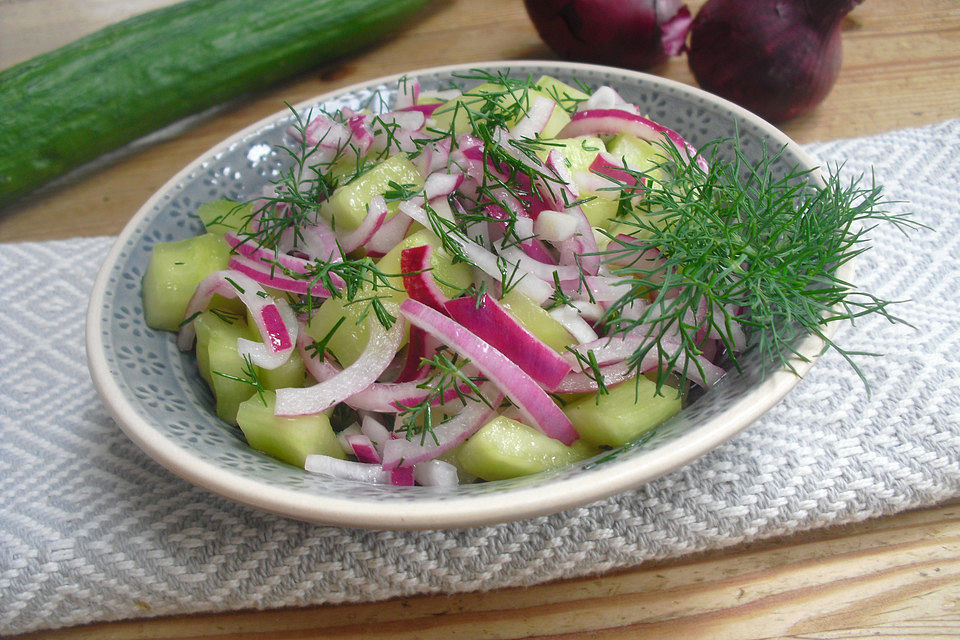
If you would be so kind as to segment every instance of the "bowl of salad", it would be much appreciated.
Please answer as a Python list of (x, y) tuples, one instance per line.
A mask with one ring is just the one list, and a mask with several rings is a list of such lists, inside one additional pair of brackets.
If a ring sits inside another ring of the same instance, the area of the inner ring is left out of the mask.
[(285, 516), (322, 523), (375, 528), (449, 528), (517, 520), (589, 503), (650, 481), (693, 460), (748, 426), (788, 392), (820, 353), (849, 286), (851, 195), (827, 179), (795, 143), (751, 113), (697, 89), (646, 74), (592, 65), (518, 61), (439, 67), (373, 80), (291, 106), (223, 141), (173, 177), (136, 213), (109, 253), (91, 293), (86, 340), (93, 381), (118, 424), (144, 451), (178, 475), (225, 497)]

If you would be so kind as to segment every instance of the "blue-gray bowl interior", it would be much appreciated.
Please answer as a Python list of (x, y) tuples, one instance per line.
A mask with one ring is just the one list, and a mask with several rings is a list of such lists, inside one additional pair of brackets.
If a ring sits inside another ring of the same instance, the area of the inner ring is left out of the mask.
[[(314, 496), (343, 495), (360, 502), (462, 501), (489, 494), (541, 487), (572, 479), (585, 483), (608, 465), (636, 465), (717, 415), (761, 383), (761, 368), (755, 357), (744, 360), (744, 374), (729, 376), (662, 426), (644, 443), (619, 449), (585, 463), (529, 477), (448, 488), (376, 486), (317, 476), (281, 463), (248, 447), (240, 430), (224, 423), (215, 416), (213, 398), (198, 374), (194, 356), (177, 350), (172, 333), (156, 331), (145, 326), (141, 298), (141, 282), (155, 244), (188, 238), (201, 232), (201, 225), (193, 214), (200, 203), (221, 198), (246, 199), (256, 195), (279, 173), (286, 157), (275, 145), (291, 142), (288, 133), (292, 118), (289, 112), (224, 148), (217, 148), (183, 179), (166, 187), (148, 214), (139, 218), (109, 274), (99, 326), (109, 373), (125, 398), (160, 435), (189, 455), (199, 457), (221, 470), (274, 487), (295, 490), (307, 502)], [(653, 119), (675, 129), (696, 146), (738, 133), (742, 151), (748, 159), (759, 160), (764, 145), (779, 149), (786, 138), (772, 136), (771, 129), (687, 87), (648, 76), (634, 75), (625, 78), (620, 71), (598, 67), (571, 68), (547, 63), (504, 63), (514, 76), (548, 74), (570, 83), (578, 81), (594, 88), (608, 83)], [(397, 86), (391, 81), (342, 94), (321, 104), (331, 111), (343, 106), (381, 110), (391, 103)], [(443, 70), (416, 74), (424, 89), (448, 88), (452, 82), (469, 87), (479, 81), (460, 79)], [(794, 146), (781, 155), (778, 168), (788, 170), (806, 159)]]

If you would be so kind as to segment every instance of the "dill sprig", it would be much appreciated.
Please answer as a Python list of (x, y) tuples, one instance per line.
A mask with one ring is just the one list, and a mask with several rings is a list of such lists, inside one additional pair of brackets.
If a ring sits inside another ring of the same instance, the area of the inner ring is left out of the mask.
[[(291, 164), (273, 183), (274, 195), (254, 199), (239, 206), (257, 203), (249, 217), (257, 216), (256, 230), (250, 230), (245, 223), (241, 241), (276, 251), (281, 236), (289, 230), (293, 231), (295, 246), (301, 238), (300, 231), (305, 225), (317, 224), (322, 204), (339, 185), (347, 184), (376, 163), (364, 159), (345, 143), (336, 149), (332, 156), (321, 162), (313, 162), (323, 140), (314, 145), (307, 144), (307, 128), (314, 112), (303, 115), (288, 105), (293, 115), (292, 128), (298, 143), (292, 147), (279, 147), (291, 160)], [(306, 281), (309, 289), (319, 284), (325, 288), (333, 298), (344, 298), (350, 303), (366, 303), (367, 307), (357, 321), (363, 322), (371, 310), (383, 326), (389, 329), (396, 320), (383, 303), (392, 291), (401, 291), (391, 280), (403, 275), (384, 273), (370, 257), (350, 258), (334, 261), (314, 260), (304, 272), (291, 270), (280, 262), (280, 255), (267, 263), (288, 277)], [(389, 201), (409, 199), (422, 191), (418, 186), (391, 182), (385, 196)], [(310, 315), (316, 303), (312, 296), (307, 295), (294, 305), (297, 311)], [(323, 115), (342, 122), (340, 111), (333, 114), (321, 111)], [(352, 166), (345, 160), (350, 157), (356, 157)], [(378, 120), (379, 125), (389, 128), (389, 124)]]
[(571, 353), (576, 359), (583, 373), (598, 386), (596, 401), (599, 405), (600, 396), (609, 394), (609, 391), (605, 384), (604, 376), (600, 368), (600, 366), (593, 350), (589, 350), (584, 354), (577, 351), (573, 348), (568, 346), (567, 351)]
[(418, 436), (423, 444), (428, 436), (436, 440), (434, 428), (445, 421), (435, 424), (432, 408), (437, 405), (444, 404), (444, 400), (451, 390), (456, 394), (456, 399), (466, 406), (468, 402), (482, 402), (492, 408), (491, 404), (483, 395), (478, 385), (482, 378), (471, 376), (463, 369), (470, 363), (469, 359), (460, 358), (456, 353), (450, 358), (441, 349), (432, 358), (422, 358), (421, 367), (429, 367), (431, 371), (429, 377), (416, 387), (429, 390), (421, 401), (410, 406), (398, 404), (399, 414), (401, 418), (402, 430), (409, 441)]
[(266, 406), (266, 401), (264, 395), (265, 388), (259, 376), (257, 369), (253, 363), (251, 356), (248, 354), (243, 356), (243, 363), (240, 376), (226, 373), (214, 370), (211, 373), (220, 377), (249, 385), (254, 387), (258, 395), (261, 402)]
[[(395, 279), (403, 276), (403, 274), (389, 274), (380, 269), (372, 258), (365, 256), (360, 258), (346, 258), (340, 261), (314, 261), (306, 273), (298, 276), (308, 281), (310, 287), (320, 284), (330, 292), (332, 298), (344, 298), (351, 304), (367, 302), (367, 307), (358, 318), (358, 322), (363, 322), (369, 312), (373, 312), (384, 329), (389, 329), (396, 320), (384, 304), (384, 300), (391, 297), (391, 291), (403, 291), (394, 284)], [(338, 287), (338, 280), (343, 283)]]
[[(632, 227), (636, 243), (622, 243), (602, 253), (606, 262), (617, 261), (611, 272), (631, 285), (631, 291), (612, 304), (601, 319), (610, 335), (640, 329), (651, 338), (628, 359), (636, 367), (651, 350), (659, 357), (658, 389), (681, 361), (682, 376), (695, 360), (685, 357), (700, 355), (706, 326), (718, 333), (733, 367), (742, 368), (734, 348), (736, 324), (748, 332), (747, 353), (758, 350), (763, 369), (785, 367), (792, 370), (799, 339), (813, 333), (841, 354), (863, 380), (863, 374), (849, 353), (824, 334), (828, 323), (879, 313), (892, 322), (901, 321), (889, 313), (890, 302), (860, 291), (837, 275), (837, 269), (867, 249), (865, 234), (877, 223), (888, 221), (904, 231), (918, 227), (907, 215), (886, 213), (880, 185), (864, 183), (862, 177), (843, 183), (838, 168), (828, 173), (825, 183), (817, 187), (813, 172), (797, 168), (778, 174), (776, 167), (783, 150), (771, 153), (764, 147), (760, 161), (752, 165), (734, 138), (732, 162), (718, 156), (721, 140), (708, 145), (709, 171), (705, 172), (670, 145), (664, 144), (664, 160), (657, 170), (645, 172), (646, 196), (643, 209), (631, 211), (630, 200), (621, 201), (621, 223)], [(622, 313), (638, 299), (650, 304), (640, 315), (631, 318)], [(680, 342), (680, 350), (664, 349), (663, 338)], [(659, 257), (654, 262), (647, 259), (651, 250)]]
[(330, 330), (319, 340), (315, 340), (306, 346), (305, 350), (309, 353), (311, 358), (322, 360), (325, 358), (328, 344), (341, 325), (345, 322), (346, 318), (341, 316)]

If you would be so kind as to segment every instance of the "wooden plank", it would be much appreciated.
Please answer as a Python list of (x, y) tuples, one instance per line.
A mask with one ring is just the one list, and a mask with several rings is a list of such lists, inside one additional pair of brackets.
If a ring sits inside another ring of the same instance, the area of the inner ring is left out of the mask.
[(630, 638), (738, 640), (777, 638), (855, 638), (881, 634), (902, 637), (960, 637), (960, 506), (956, 504), (754, 544), (600, 576), (483, 593), (398, 599), (385, 602), (272, 611), (193, 616), (98, 625), (23, 636), (19, 640), (141, 639), (250, 640), (257, 638), (295, 638), (429, 640), (541, 638)]

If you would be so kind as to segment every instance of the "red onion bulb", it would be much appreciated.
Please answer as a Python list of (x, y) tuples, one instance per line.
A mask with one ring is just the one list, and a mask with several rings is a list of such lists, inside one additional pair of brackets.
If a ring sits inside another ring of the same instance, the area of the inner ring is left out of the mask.
[(526, 9), (540, 36), (549, 47), (562, 58), (636, 69), (645, 69), (661, 63), (670, 55), (678, 55), (682, 49), (691, 18), (688, 8), (677, 0), (525, 0)]
[(771, 121), (782, 121), (804, 114), (822, 101), (833, 86), (841, 65), (840, 25), (844, 16), (863, 0), (709, 0), (698, 12), (691, 28), (688, 61), (695, 77), (702, 88), (734, 102)]

